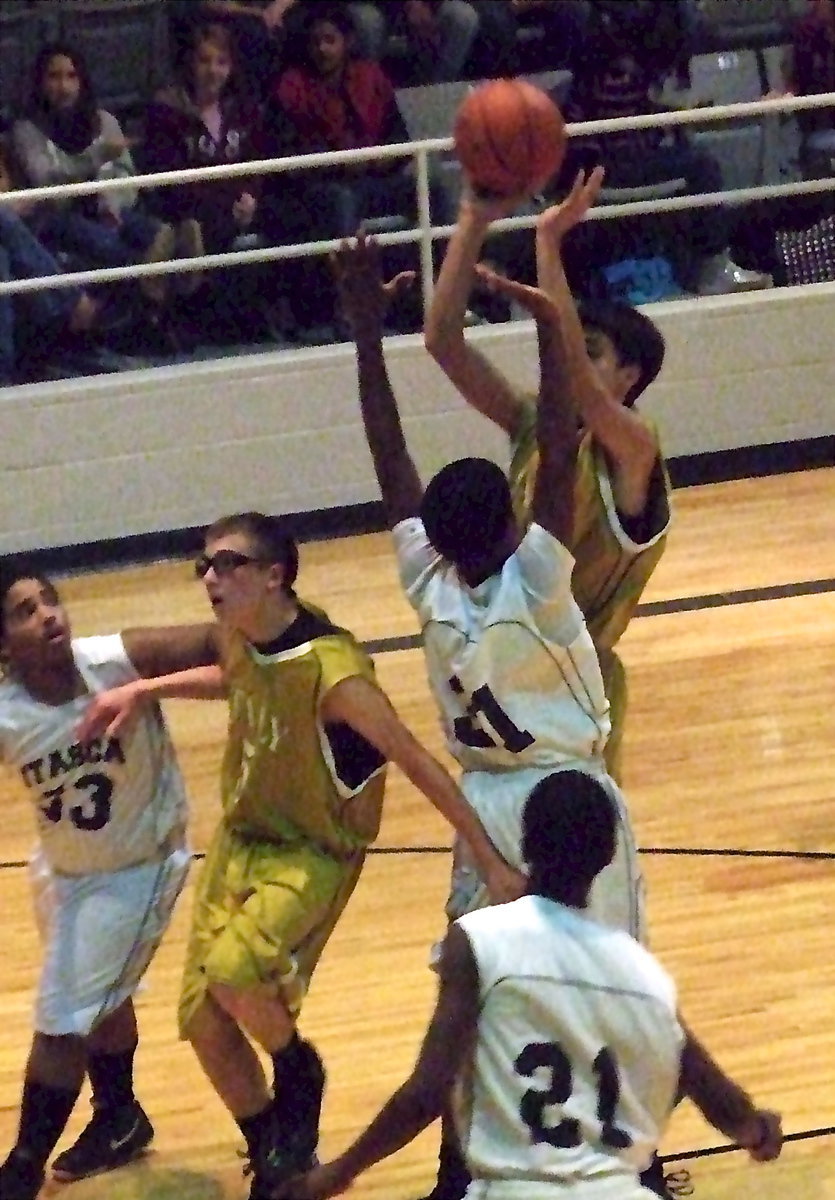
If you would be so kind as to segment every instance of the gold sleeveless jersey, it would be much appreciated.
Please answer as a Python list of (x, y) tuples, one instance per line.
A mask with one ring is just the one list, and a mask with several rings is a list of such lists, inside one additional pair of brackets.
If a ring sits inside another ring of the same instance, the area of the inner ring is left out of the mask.
[[(660, 453), (654, 469), (644, 521), (645, 540), (636, 543), (626, 530), (616, 507), (608, 464), (601, 446), (587, 432), (582, 435), (578, 449), (575, 480), (575, 515), (573, 536), (567, 547), (575, 559), (572, 589), (601, 658), (604, 677), (608, 677), (606, 658), (630, 621), (642, 593), (663, 552), (670, 519), (670, 484)], [(530, 408), (513, 444), (509, 479), (516, 517), (523, 526), (528, 523), (538, 460), (535, 409)]]
[(348, 632), (333, 626), (317, 612), (301, 608), (299, 617), (281, 639), (267, 647), (257, 648), (235, 633), (224, 644), (223, 665), (229, 693), (229, 732), (222, 770), (222, 800), (227, 825), (238, 833), (283, 844), (309, 840), (338, 858), (372, 843), (380, 826), (386, 762), (375, 748), (346, 724), (324, 724), (319, 707), (326, 694), (342, 680), (356, 676), (374, 680), (373, 662)]

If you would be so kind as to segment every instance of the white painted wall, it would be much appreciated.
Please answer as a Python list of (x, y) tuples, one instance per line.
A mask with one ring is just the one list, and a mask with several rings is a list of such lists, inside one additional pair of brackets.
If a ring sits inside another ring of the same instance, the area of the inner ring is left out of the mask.
[[(60, 546), (199, 525), (223, 513), (249, 508), (278, 512), (306, 512), (374, 500), (378, 494), (359, 418), (352, 350), (345, 346), (286, 352), (0, 390), (0, 552)], [(643, 401), (643, 408), (659, 423), (668, 455), (682, 455), (835, 434), (835, 284), (824, 284), (771, 292), (655, 305), (651, 310), (668, 339), (668, 364)], [(394, 388), (400, 400), (410, 446), (425, 477), (449, 459), (462, 454), (484, 454), (504, 461), (503, 438), (461, 403), (415, 337), (391, 340), (387, 354)], [(470, 333), (521, 386), (536, 387), (533, 327), (522, 322)]]

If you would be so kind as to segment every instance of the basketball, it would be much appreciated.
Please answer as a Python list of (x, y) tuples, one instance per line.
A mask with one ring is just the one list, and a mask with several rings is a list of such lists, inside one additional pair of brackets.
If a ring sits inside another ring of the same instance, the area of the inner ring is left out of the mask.
[(500, 196), (537, 192), (556, 172), (562, 163), (566, 145), (565, 124), (559, 109), (544, 91), (522, 80), (500, 79), (483, 84), (468, 94), (458, 109), (453, 129), (455, 151), (464, 171), (477, 189)]

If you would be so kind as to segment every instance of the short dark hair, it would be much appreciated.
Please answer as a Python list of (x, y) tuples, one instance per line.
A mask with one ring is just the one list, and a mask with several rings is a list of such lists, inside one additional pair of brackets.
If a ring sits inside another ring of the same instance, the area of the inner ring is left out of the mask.
[(420, 514), (428, 539), (439, 554), (454, 564), (464, 566), (479, 562), (494, 550), (514, 521), (510, 489), (503, 471), (494, 462), (482, 458), (470, 457), (456, 460), (440, 470), (428, 484), (421, 503)]
[(622, 365), (637, 365), (641, 375), (625, 397), (625, 404), (630, 408), (659, 373), (664, 362), (665, 344), (663, 336), (654, 322), (639, 310), (626, 302), (614, 301), (582, 301), (579, 306), (579, 315), (583, 327), (598, 330), (610, 339)]
[(8, 594), (14, 585), (22, 580), (32, 579), (47, 587), (54, 587), (51, 580), (40, 571), (35, 568), (34, 563), (22, 555), (15, 555), (0, 559), (0, 638), (5, 633), (5, 602)]
[(257, 512), (245, 512), (220, 518), (204, 530), (204, 541), (214, 540), (229, 534), (241, 533), (252, 541), (259, 554), (271, 562), (281, 564), (284, 570), (283, 587), (288, 593), (292, 594), (298, 571), (298, 550), (295, 540), (278, 517)]
[(600, 781), (585, 771), (568, 769), (553, 772), (536, 784), (526, 802), (522, 818), (522, 856), (538, 880), (553, 880), (557, 892), (566, 884), (589, 886), (602, 869), (612, 861), (616, 847), (616, 812), (614, 802)]

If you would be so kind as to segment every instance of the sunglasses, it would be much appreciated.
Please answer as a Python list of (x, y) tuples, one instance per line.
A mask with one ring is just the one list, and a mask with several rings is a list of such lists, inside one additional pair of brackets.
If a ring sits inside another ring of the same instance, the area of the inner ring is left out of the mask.
[(217, 578), (228, 576), (239, 567), (251, 564), (267, 565), (267, 560), (228, 549), (221, 549), (211, 556), (202, 553), (196, 560), (194, 566), (196, 576), (200, 579), (204, 578), (208, 571), (212, 568)]

